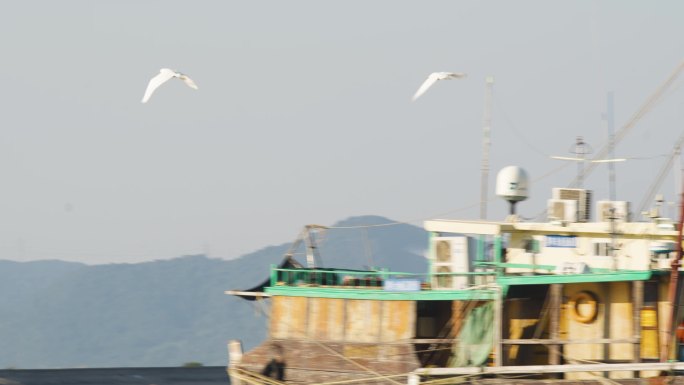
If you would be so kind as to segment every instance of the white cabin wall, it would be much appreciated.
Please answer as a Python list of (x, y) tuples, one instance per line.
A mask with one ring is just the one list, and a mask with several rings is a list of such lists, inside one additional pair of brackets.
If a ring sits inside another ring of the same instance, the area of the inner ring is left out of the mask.
[[(524, 248), (526, 240), (531, 238), (529, 234), (513, 233), (510, 239), (506, 254), (506, 262), (520, 264), (552, 265), (557, 266), (565, 262), (582, 262), (591, 268), (596, 268), (626, 270), (649, 270), (651, 266), (650, 239), (616, 238), (615, 242), (616, 248), (616, 258), (606, 255), (595, 255), (595, 243), (611, 243), (611, 239), (604, 236), (579, 236), (575, 239), (576, 247), (546, 247), (546, 235), (538, 234), (531, 237), (539, 243), (539, 253), (530, 253)], [(507, 273), (529, 273), (532, 269), (520, 268), (508, 268)], [(540, 270), (536, 272), (548, 272)]]

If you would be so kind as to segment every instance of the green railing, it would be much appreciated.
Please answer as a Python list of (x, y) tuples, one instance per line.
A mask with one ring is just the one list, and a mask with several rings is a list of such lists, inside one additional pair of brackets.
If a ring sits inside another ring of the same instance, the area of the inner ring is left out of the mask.
[[(597, 280), (628, 280), (641, 279), (646, 275), (650, 276), (650, 271), (613, 270), (601, 268), (591, 268), (589, 273), (567, 274), (553, 274), (557, 266), (547, 265), (495, 262), (474, 262), (474, 272), (416, 274), (383, 270), (371, 270), (367, 271), (328, 269), (297, 269), (279, 268), (273, 264), (271, 269), (270, 286), (305, 287), (327, 287), (341, 289), (370, 289), (383, 290), (388, 280), (409, 280), (416, 285), (420, 285), (420, 290), (430, 290), (434, 284), (441, 289), (452, 287), (466, 288), (494, 282), (483, 278), (475, 278), (484, 276), (495, 277), (500, 284), (529, 284), (562, 281), (583, 282)], [(537, 273), (527, 274), (505, 274), (507, 268), (529, 269)], [(452, 284), (454, 279), (460, 279), (461, 285)]]
[[(494, 276), (495, 271), (488, 271), (453, 273), (414, 274), (415, 273), (395, 272), (385, 270), (369, 271), (326, 269), (295, 269), (279, 268), (273, 265), (271, 269), (271, 286), (311, 286), (345, 288), (353, 288), (382, 289), (387, 280), (413, 280), (419, 282), (423, 290), (428, 289), (432, 278), (441, 279), (453, 279), (459, 277)], [(474, 280), (469, 278), (468, 282), (472, 285)]]

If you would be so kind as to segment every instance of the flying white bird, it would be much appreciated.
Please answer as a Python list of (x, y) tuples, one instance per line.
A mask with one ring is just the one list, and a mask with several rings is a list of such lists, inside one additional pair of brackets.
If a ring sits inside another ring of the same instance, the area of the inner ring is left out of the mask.
[(183, 81), (185, 84), (194, 89), (198, 89), (197, 85), (187, 76), (181, 73), (172, 70), (167, 68), (161, 68), (159, 74), (152, 78), (149, 82), (142, 100), (142, 103), (146, 103), (157, 88), (170, 79), (175, 77)]
[(414, 101), (427, 91), (431, 86), (439, 80), (460, 79), (466, 77), (465, 73), (439, 72), (435, 72), (430, 74), (420, 87), (415, 94), (412, 99)]

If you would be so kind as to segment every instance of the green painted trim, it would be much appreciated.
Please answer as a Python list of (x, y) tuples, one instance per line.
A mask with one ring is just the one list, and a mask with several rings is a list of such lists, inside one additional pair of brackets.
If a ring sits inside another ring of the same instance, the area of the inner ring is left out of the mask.
[(494, 261), (497, 265), (496, 272), (497, 276), (501, 276), (504, 272), (502, 268), (500, 266), (502, 262), (502, 238), (500, 235), (496, 235), (494, 241)]
[(265, 288), (265, 292), (274, 296), (287, 296), (308, 297), (329, 298), (352, 299), (387, 300), (493, 300), (496, 296), (496, 292), (492, 290), (428, 290), (412, 292), (393, 292), (381, 290), (367, 289), (350, 289), (303, 287), (276, 286)]
[(612, 273), (600, 273), (578, 274), (552, 275), (505, 276), (497, 277), (497, 282), (501, 285), (522, 285), (543, 284), (566, 283), (601, 282), (630, 281), (638, 281), (651, 279), (651, 271), (619, 271)]
[(276, 271), (277, 265), (273, 264), (271, 264), (270, 271), (270, 281), (271, 286), (275, 285), (277, 281), (277, 273)]
[(476, 260), (477, 262), (481, 262), (485, 261), (484, 251), (485, 237), (484, 235), (480, 235), (477, 239)]
[[(277, 272), (291, 273), (298, 276), (307, 276), (312, 274), (316, 275), (315, 279), (319, 279), (323, 275), (346, 274), (352, 276), (356, 276), (367, 277), (371, 276), (376, 277), (387, 278), (400, 277), (423, 278), (429, 274), (423, 274), (400, 272), (395, 272), (387, 270), (371, 271), (336, 270), (332, 271), (313, 269), (295, 269), (278, 268), (272, 265), (271, 269), (272, 275), (277, 280), (278, 277)], [(489, 275), (494, 275), (490, 272), (476, 272), (438, 273), (434, 273), (428, 275), (449, 275), (457, 277), (464, 276)], [(276, 286), (273, 282), (271, 286)], [(289, 276), (284, 277), (289, 279)], [(322, 282), (316, 282), (319, 284)]]

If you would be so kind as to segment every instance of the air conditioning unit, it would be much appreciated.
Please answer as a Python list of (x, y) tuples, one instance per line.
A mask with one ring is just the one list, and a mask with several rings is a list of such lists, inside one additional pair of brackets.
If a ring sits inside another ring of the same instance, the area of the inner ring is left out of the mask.
[(547, 215), (549, 220), (553, 220), (569, 222), (577, 222), (578, 214), (577, 205), (577, 201), (573, 200), (563, 199), (549, 199), (547, 205)]
[[(630, 214), (629, 211), (629, 202), (625, 201), (597, 201), (597, 222), (609, 222), (613, 220), (619, 222), (628, 222)], [(614, 209), (612, 213), (610, 209)]]
[(433, 252), (431, 268), (432, 278), (432, 287), (436, 289), (445, 289), (450, 290), (466, 288), (469, 284), (469, 277), (465, 276), (453, 276), (452, 273), (465, 273), (470, 271), (471, 259), (470, 255), (471, 251), (469, 245), (471, 242), (469, 237), (463, 236), (455, 237), (435, 237), (431, 239)]
[(591, 199), (592, 191), (583, 189), (555, 188), (552, 189), (552, 198), (562, 200), (573, 200), (577, 202), (577, 222), (588, 222), (591, 217)]

